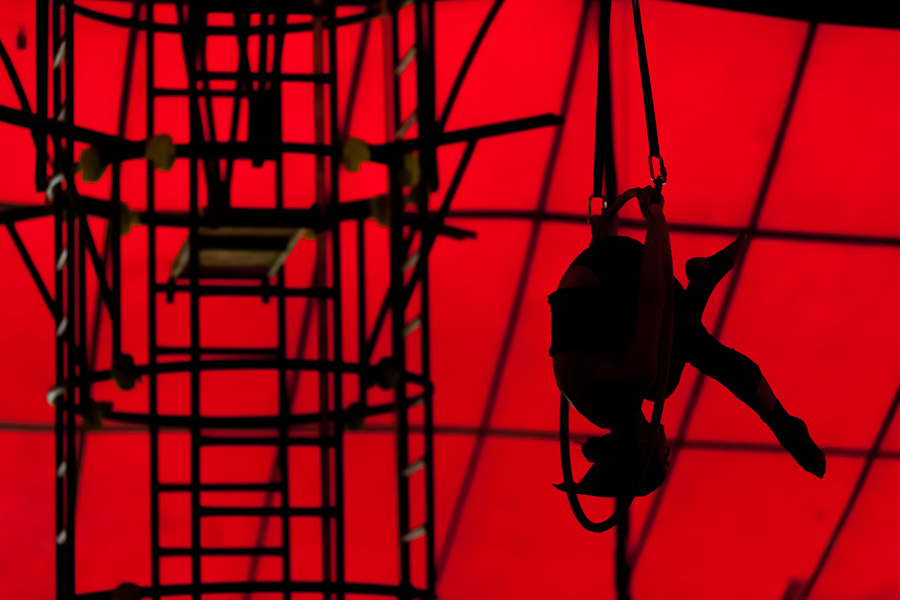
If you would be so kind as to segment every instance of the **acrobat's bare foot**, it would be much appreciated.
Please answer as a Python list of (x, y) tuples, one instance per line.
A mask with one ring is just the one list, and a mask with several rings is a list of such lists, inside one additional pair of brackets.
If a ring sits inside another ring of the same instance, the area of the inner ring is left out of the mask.
[(735, 241), (710, 257), (699, 257), (688, 260), (685, 265), (685, 270), (690, 284), (707, 288), (711, 291), (718, 283), (733, 267), (746, 246), (747, 240), (746, 234), (741, 234)]
[(774, 433), (779, 442), (802, 468), (820, 478), (824, 476), (826, 469), (826, 459), (824, 454), (812, 439), (803, 420), (788, 414), (780, 403), (770, 413), (762, 415), (764, 421)]

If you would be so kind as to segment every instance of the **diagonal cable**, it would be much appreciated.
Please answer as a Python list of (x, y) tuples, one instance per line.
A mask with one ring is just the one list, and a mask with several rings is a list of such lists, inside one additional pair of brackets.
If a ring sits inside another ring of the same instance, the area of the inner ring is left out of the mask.
[[(749, 223), (745, 231), (749, 236), (743, 255), (738, 258), (727, 288), (720, 311), (713, 330), (713, 336), (717, 337), (721, 334), (739, 283), (745, 262), (745, 258), (756, 233), (774, 173), (778, 163), (816, 33), (817, 29), (816, 23), (810, 23), (806, 35), (785, 107), (754, 205)], [(706, 378), (701, 372), (693, 385), (677, 434), (674, 439), (674, 446), (671, 454), (669, 475), (653, 496), (653, 500), (643, 524), (637, 541), (631, 554), (632, 565), (636, 566), (655, 523), (679, 455), (679, 450), (687, 435), (687, 431), (695, 411)]]
[[(440, 555), (437, 561), (437, 577), (440, 578), (451, 552), (483, 449), (497, 400), (500, 387), (516, 330), (533, 264), (542, 223), (541, 219), (536, 219), (532, 224), (523, 262), (497, 360), (489, 387), (473, 449), (458, 493), (454, 503)], [(578, 68), (584, 45), (590, 2), (585, 0), (582, 6), (576, 38), (563, 94), (561, 113), (564, 122), (555, 130), (538, 198), (537, 209), (538, 215), (546, 210), (551, 184), (560, 150), (567, 116), (574, 90)]]
[(884, 418), (874, 441), (867, 455), (862, 469), (840, 517), (810, 577), (807, 581), (797, 600), (806, 600), (817, 582), (825, 567), (838, 538), (842, 532), (856, 504), (876, 458), (878, 458), (882, 444), (888, 432), (900, 405), (900, 389), (899, 387)]

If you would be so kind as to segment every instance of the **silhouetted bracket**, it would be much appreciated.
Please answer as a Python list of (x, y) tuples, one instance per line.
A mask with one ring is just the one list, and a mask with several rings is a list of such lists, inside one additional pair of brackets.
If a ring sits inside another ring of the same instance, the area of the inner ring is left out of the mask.
[(7, 224), (53, 215), (54, 208), (50, 205), (33, 205), (9, 203), (0, 203), (0, 224)]
[[(197, 232), (198, 248), (198, 277), (224, 279), (271, 279), (283, 265), (303, 234), (303, 228), (255, 227), (200, 227)], [(189, 240), (185, 240), (171, 267), (171, 277), (175, 279), (191, 277)]]

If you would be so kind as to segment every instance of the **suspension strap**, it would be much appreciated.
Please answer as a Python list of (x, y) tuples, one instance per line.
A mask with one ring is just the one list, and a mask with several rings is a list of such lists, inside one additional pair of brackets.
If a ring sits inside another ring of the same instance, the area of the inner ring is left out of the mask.
[[(666, 257), (667, 289), (662, 328), (660, 336), (661, 350), (659, 357), (651, 428), (654, 433), (642, 461), (642, 467), (632, 489), (617, 499), (614, 513), (602, 522), (593, 522), (585, 513), (578, 498), (572, 474), (569, 437), (569, 402), (563, 393), (560, 398), (560, 448), (563, 476), (563, 484), (572, 510), (579, 523), (589, 531), (601, 533), (613, 527), (628, 510), (646, 475), (661, 433), (660, 424), (667, 390), (674, 329), (674, 289), (671, 252)], [(607, 150), (611, 150), (611, 107), (609, 53), (609, 35), (611, 0), (600, 0), (600, 15), (597, 99), (595, 121), (594, 170), (592, 195), (589, 200), (589, 214), (591, 210), (591, 198), (602, 198), (604, 169), (607, 165)], [(658, 136), (638, 0), (631, 0), (636, 34), (649, 146), (649, 167), (655, 195), (659, 195), (666, 180), (666, 170), (660, 153)], [(659, 161), (659, 173), (654, 168), (653, 157)]]
[[(648, 159), (651, 176), (651, 181), (655, 182), (657, 178), (661, 178), (663, 185), (666, 181), (666, 170), (661, 156), (649, 73), (649, 69), (641, 20), (639, 4), (639, 0), (632, 0), (633, 16), (636, 38), (641, 79), (649, 148), (649, 155)], [(659, 162), (659, 174), (655, 172), (653, 158), (657, 158)]]
[(602, 198), (604, 171), (606, 163), (606, 154), (611, 137), (610, 133), (611, 125), (610, 121), (611, 107), (609, 55), (610, 14), (611, 0), (601, 0), (600, 5), (599, 45), (595, 130), (594, 159), (593, 185), (592, 198)]

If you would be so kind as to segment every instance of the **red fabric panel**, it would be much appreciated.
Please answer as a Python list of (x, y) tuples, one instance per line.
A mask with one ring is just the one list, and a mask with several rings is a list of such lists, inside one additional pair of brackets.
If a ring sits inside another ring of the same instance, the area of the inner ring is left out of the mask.
[[(588, 238), (584, 225), (543, 224), (491, 425), (523, 439), (488, 437), (440, 584), (441, 598), (574, 597), (612, 593), (613, 537), (582, 532), (553, 483), (560, 480), (556, 427), (558, 394), (550, 370), (548, 293)], [(897, 389), (897, 250), (885, 247), (754, 240), (721, 339), (757, 360), (788, 409), (806, 419), (818, 442), (860, 452), (868, 450)], [(808, 26), (804, 23), (666, 2), (646, 1), (643, 12), (662, 150), (671, 174), (666, 207), (671, 223), (742, 227), (748, 224)], [(780, 598), (791, 580), (809, 576), (849, 495), (863, 460), (831, 456), (825, 481), (806, 475), (781, 451), (765, 454), (687, 450), (679, 459), (648, 545), (635, 574), (635, 597), (663, 597), (681, 589), (695, 598)], [(900, 133), (893, 73), (900, 58), (896, 31), (820, 26), (763, 214), (762, 228), (893, 236), (900, 214), (885, 186), (893, 165), (888, 141)], [(432, 355), (438, 425), (451, 428), (479, 425), (533, 224), (524, 220), (451, 219), (452, 224), (478, 231), (476, 241), (438, 240), (432, 259)], [(553, 5), (531, 0), (505, 3), (472, 67), (446, 129), (451, 130), (559, 110), (582, 3)], [(125, 579), (149, 583), (149, 482), (147, 434), (119, 431), (109, 422), (105, 431), (89, 434), (81, 485), (77, 536), (79, 592), (109, 588)], [(0, 532), (16, 551), (0, 556), (0, 580), (11, 597), (53, 596), (54, 524), (52, 433), (6, 433), (0, 437), (0, 475), (8, 491), (0, 496)], [(48, 424), (54, 417), (43, 396), (53, 383), (54, 326), (7, 234), (0, 234), (0, 272), (6, 291), (0, 325), (0, 378), (7, 401), (0, 403), (0, 420)], [(346, 453), (347, 577), (392, 584), (397, 572), (396, 473), (393, 437), (383, 432), (348, 433)], [(897, 526), (890, 512), (895, 463), (879, 460), (811, 598), (892, 598), (899, 585), (890, 564)], [(454, 209), (535, 209), (554, 130), (545, 129), (480, 141), (454, 201)], [(76, 123), (111, 133), (117, 128), (127, 32), (76, 17)], [(596, 58), (594, 7), (559, 157), (551, 182), (548, 210), (583, 215), (592, 167)], [(617, 0), (612, 14), (614, 136), (621, 189), (647, 182), (646, 137), (630, 10)], [(205, 298), (200, 305), (203, 344), (274, 346), (275, 303)], [(272, 414), (276, 408), (273, 372), (204, 373), (201, 389), (205, 414)], [(688, 440), (775, 442), (759, 421), (716, 383), (706, 382)], [(490, 1), (437, 4), (437, 81), (438, 113)], [(123, 239), (124, 349), (142, 363), (147, 359), (146, 233), (140, 226)], [(373, 21), (349, 134), (380, 144), (384, 137), (380, 21)], [(474, 435), (441, 434), (436, 437), (437, 544), (440, 551), (475, 441)], [(26, 130), (2, 125), (3, 201), (44, 203), (44, 195), (33, 191), (33, 144)], [(209, 481), (268, 481), (275, 453), (268, 449), (208, 449), (201, 453)], [(7, 3), (0, 32), (34, 104), (34, 9), (29, 3)], [(387, 229), (366, 223), (367, 329), (371, 327), (388, 283)], [(272, 206), (275, 169), (236, 162), (232, 198), (236, 206)], [(313, 579), (320, 573), (321, 529), (316, 519), (292, 519), (293, 575)], [(318, 503), (318, 450), (291, 450), (292, 506)], [(177, 35), (156, 36), (156, 86), (186, 88), (183, 48)], [(355, 357), (355, 226), (344, 227), (345, 359)], [(310, 88), (290, 83), (284, 108), (286, 139), (312, 141)], [(161, 537), (172, 546), (189, 543), (189, 495), (169, 492), (161, 501)], [(204, 544), (254, 544), (262, 519), (208, 519), (202, 523)], [(312, 205), (313, 158), (292, 156), (285, 161), (285, 204), (292, 208)], [(16, 226), (49, 286), (53, 278), (52, 224), (48, 218)], [(188, 160), (179, 160), (171, 172), (156, 174), (157, 210), (188, 209)], [(188, 481), (189, 436), (166, 431), (160, 438), (163, 481)], [(126, 133), (134, 141), (145, 138), (144, 36), (139, 34)], [(187, 345), (189, 305), (182, 295), (172, 305), (159, 296), (160, 344)], [(358, 174), (340, 173), (341, 199), (362, 199), (385, 192), (386, 171), (366, 163)], [(712, 253), (730, 240), (723, 236), (672, 233), (676, 275), (683, 279), (683, 260)], [(155, 131), (188, 140), (188, 104), (166, 97), (157, 101)], [(93, 386), (94, 397), (127, 412), (147, 410), (147, 379), (126, 394), (107, 381)], [(317, 357), (317, 314), (313, 312), (307, 347), (295, 350), (307, 301), (290, 299), (287, 310), (290, 356)], [(187, 415), (189, 375), (182, 373), (159, 377), (160, 411)], [(342, 30), (337, 61), (342, 119), (361, 24)], [(159, 228), (156, 278), (164, 282), (186, 235), (183, 229)], [(123, 165), (123, 200), (133, 208), (146, 207), (144, 161)], [(315, 244), (302, 240), (287, 263), (289, 285), (308, 285)], [(689, 367), (666, 409), (667, 432), (675, 436), (696, 376)], [(203, 559), (203, 576), (220, 582), (248, 572), (248, 558)], [(311, 35), (288, 35), (286, 71), (309, 72)], [(442, 190), (430, 200), (436, 208), (464, 150), (459, 144), (439, 150)], [(218, 38), (206, 49), (211, 68), (235, 66), (235, 39)], [(303, 372), (295, 405), (299, 412), (316, 409), (318, 375)], [(190, 581), (190, 559), (166, 558), (163, 583)], [(204, 494), (203, 503), (259, 505), (262, 494)], [(414, 62), (402, 77), (402, 115), (416, 104)], [(412, 526), (422, 519), (422, 473), (412, 479)], [(213, 102), (219, 140), (230, 124), (231, 101)], [(102, 316), (97, 366), (109, 364), (109, 319)], [(97, 184), (78, 184), (84, 194), (106, 198), (112, 178), (107, 174)], [(129, 17), (130, 4), (82, 1), (94, 9)], [(704, 323), (714, 327), (729, 278), (711, 300)], [(635, 501), (632, 528), (636, 536), (653, 497)], [(278, 559), (263, 559), (258, 577), (269, 580), (281, 574)], [(0, 77), (0, 104), (16, 108), (18, 103), (5, 76)], [(573, 415), (573, 442), (597, 430)], [(609, 515), (610, 501), (586, 502), (594, 519)], [(269, 520), (264, 543), (280, 542), (280, 521)], [(900, 450), (900, 425), (894, 422), (884, 448)], [(155, 6), (156, 18), (176, 23), (173, 5)], [(421, 573), (423, 539), (412, 544), (416, 577)], [(402, 18), (401, 54), (411, 42), (409, 16)], [(17, 51), (14, 41), (20, 25), (25, 25), (29, 48)], [(347, 402), (358, 394), (354, 376), (345, 379)], [(376, 359), (390, 351), (384, 333), (375, 350)], [(422, 453), (421, 435), (412, 439), (411, 459)], [(393, 424), (388, 415), (366, 422), (374, 428)], [(389, 401), (390, 393), (372, 390), (371, 402)], [(104, 234), (100, 221), (91, 224), (99, 245)], [(587, 467), (575, 452), (576, 474)], [(640, 218), (632, 205), (622, 214)], [(90, 299), (97, 284), (89, 274)]]
[(77, 504), (77, 515), (75, 535), (76, 567), (76, 593), (111, 589), (125, 581), (147, 585), (150, 578), (150, 561), (149, 532), (150, 518), (149, 437), (143, 433), (118, 433), (114, 434), (88, 434), (82, 459)]
[[(53, 409), (46, 404), (46, 394), (54, 384), (55, 362), (55, 323), (7, 232), (0, 235), (0, 252), (4, 258), (0, 263), (0, 275), (8, 292), (4, 299), (4, 318), (0, 318), (0, 357), (3, 385), (10, 401), (0, 402), (0, 419), (29, 422), (49, 422), (53, 420)], [(16, 228), (48, 289), (53, 290), (53, 244), (40, 243), (53, 235), (53, 224), (48, 218), (19, 224)]]
[(55, 595), (54, 569), (56, 545), (54, 488), (55, 478), (53, 433), (24, 431), (20, 432), (4, 432), (0, 437), (0, 453), (4, 458), (0, 462), (0, 481), (4, 481), (4, 489), (0, 496), (0, 537), (7, 541), (7, 550), (0, 561), (0, 578), (6, 593), (13, 597), (50, 598)]
[(900, 211), (892, 196), (883, 192), (892, 181), (894, 141), (900, 133), (900, 117), (895, 109), (900, 99), (900, 86), (894, 78), (884, 76), (900, 69), (900, 31), (820, 25), (770, 194), (774, 201), (767, 204), (761, 224), (772, 228), (894, 236)]
[(790, 579), (807, 577), (838, 518), (861, 465), (860, 459), (831, 459), (826, 479), (820, 480), (799, 470), (786, 455), (728, 452), (690, 451), (681, 454), (671, 475), (665, 498), (651, 537), (634, 574), (634, 593), (636, 597), (661, 597), (673, 590), (690, 590), (691, 597), (704, 598), (728, 597), (744, 599), (781, 598)]
[(386, 434), (351, 434), (345, 436), (345, 485), (346, 573), (348, 580), (390, 584), (397, 584), (398, 553), (397, 548), (397, 516), (396, 463), (393, 436)]
[[(897, 387), (896, 366), (900, 357), (900, 344), (896, 336), (900, 323), (893, 300), (900, 291), (896, 280), (877, 275), (882, 270), (889, 273), (900, 268), (900, 255), (894, 249), (790, 242), (754, 241), (750, 246), (747, 262), (721, 341), (741, 351), (756, 361), (787, 410), (805, 419), (815, 439), (821, 444), (867, 448), (871, 443)], [(753, 415), (717, 383), (707, 385), (689, 435), (695, 438), (773, 441), (771, 436)], [(858, 410), (846, 410), (846, 406), (859, 406)]]
[[(543, 2), (531, 1), (506, 3), (498, 15), (475, 60), (460, 91), (458, 102), (447, 124), (447, 129), (452, 130), (559, 111), (562, 88), (574, 38), (580, 6), (578, 2), (559, 3), (552, 11), (546, 11)], [(436, 36), (438, 45), (442, 43), (439, 32)], [(526, 43), (511, 43), (511, 40), (521, 40)], [(533, 18), (540, 11), (541, 19)]]
[[(431, 297), (440, 300), (433, 310), (443, 310), (449, 319), (434, 319), (432, 326), (432, 368), (438, 394), (448, 400), (434, 403), (436, 423), (474, 425), (479, 422), (489, 380), (493, 371), (506, 317), (509, 312), (530, 225), (518, 222), (492, 221), (489, 229), (482, 229), (477, 222), (457, 221), (457, 226), (480, 229), (478, 239), (464, 242), (441, 241), (435, 248), (431, 264), (432, 270)], [(488, 260), (493, 269), (488, 270), (483, 267)]]
[(895, 461), (880, 460), (875, 462), (866, 480), (865, 486), (839, 537), (810, 598), (816, 600), (828, 600), (851, 597), (860, 598), (891, 598), (900, 585), (900, 575), (894, 567), (892, 559), (899, 550), (896, 532), (900, 526), (900, 516), (894, 508), (891, 498), (896, 492), (896, 483), (900, 470), (900, 465)]
[[(641, 9), (662, 155), (668, 169), (670, 183), (665, 187), (669, 220), (737, 226), (747, 225), (787, 98), (806, 29), (805, 23), (668, 2), (646, 2)], [(613, 8), (611, 34), (615, 152), (621, 188), (649, 184), (647, 135), (630, 3), (616, 1)], [(637, 216), (636, 206), (625, 214)]]
[[(538, 444), (532, 440), (492, 439), (487, 441), (460, 527), (458, 538), (441, 577), (438, 592), (441, 598), (453, 599), (470, 598), (477, 600), (502, 597), (540, 598), (597, 596), (598, 591), (612, 588), (614, 537), (596, 535), (583, 531), (569, 512), (564, 495), (550, 485), (560, 480), (558, 453), (552, 444)], [(598, 514), (606, 514), (606, 510), (597, 509)]]

